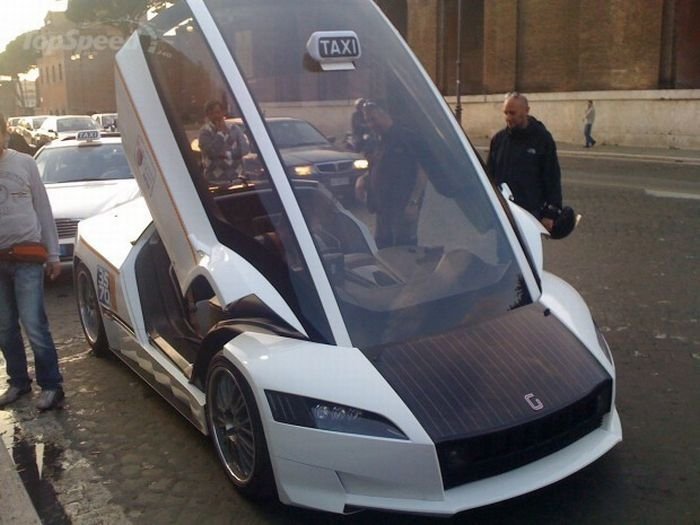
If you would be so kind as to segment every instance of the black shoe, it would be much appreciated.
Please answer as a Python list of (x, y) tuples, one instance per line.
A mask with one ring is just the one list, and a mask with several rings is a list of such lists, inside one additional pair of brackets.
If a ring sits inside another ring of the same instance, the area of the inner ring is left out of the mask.
[(63, 406), (65, 395), (62, 389), (59, 388), (54, 390), (50, 390), (46, 389), (42, 391), (36, 404), (37, 409), (40, 411), (50, 410), (56, 408), (62, 408)]
[(591, 144), (591, 148), (592, 147), (596, 144), (596, 142), (594, 139)]
[(10, 386), (0, 397), (0, 408), (13, 403), (18, 400), (22, 396), (31, 392), (31, 385), (24, 388), (20, 388), (15, 386)]

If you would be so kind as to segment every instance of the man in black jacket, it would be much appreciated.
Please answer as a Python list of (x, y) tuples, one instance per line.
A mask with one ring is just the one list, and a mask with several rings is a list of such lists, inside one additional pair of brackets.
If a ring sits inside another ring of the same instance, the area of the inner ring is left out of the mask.
[(366, 123), (376, 135), (377, 143), (370, 157), (370, 172), (356, 181), (356, 195), (358, 199), (367, 203), (368, 210), (376, 215), (375, 238), (378, 248), (402, 245), (417, 245), (418, 222), (427, 180), (425, 166), (430, 166), (430, 152), (423, 146), (414, 132), (403, 126), (396, 124), (390, 114), (376, 103), (369, 101), (363, 105), (363, 112)]
[(560, 209), (562, 205), (561, 176), (555, 142), (543, 123), (529, 115), (529, 105), (526, 97), (518, 93), (511, 93), (506, 96), (503, 109), (507, 126), (492, 137), (487, 166), (489, 176), (497, 185), (507, 183), (515, 199), (516, 203), (531, 213), (551, 232), (554, 224), (554, 220), (541, 215), (548, 206)]

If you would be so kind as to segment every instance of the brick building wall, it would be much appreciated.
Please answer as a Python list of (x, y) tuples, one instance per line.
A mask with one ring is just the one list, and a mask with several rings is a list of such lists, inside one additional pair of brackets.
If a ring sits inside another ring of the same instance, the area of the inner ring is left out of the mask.
[(39, 76), (37, 80), (39, 88), (39, 99), (37, 103), (37, 114), (66, 114), (68, 106), (68, 91), (65, 65), (68, 57), (62, 52), (54, 52), (41, 57), (38, 62)]
[(108, 44), (108, 39), (119, 34), (113, 27), (95, 26), (88, 28), (78, 28), (60, 12), (49, 12), (42, 34), (46, 44), (42, 50), (42, 55), (38, 62), (39, 75), (37, 82), (39, 97), (36, 110), (37, 114), (90, 114), (98, 112), (113, 112), (116, 107), (114, 69), (114, 59), (117, 49)]
[(675, 7), (669, 15), (672, 19), (674, 34), (669, 38), (673, 57), (670, 68), (674, 77), (676, 88), (697, 88), (700, 84), (700, 60), (697, 55), (700, 48), (700, 3), (696, 0), (680, 0), (675, 3)]
[[(460, 81), (463, 93), (480, 92), (484, 83), (485, 62), (484, 43), (485, 39), (484, 34), (485, 7), (483, 0), (462, 0), (462, 25), (460, 66), (461, 76)], [(439, 76), (440, 82), (447, 94), (456, 93), (457, 68), (458, 16), (458, 0), (444, 0), (441, 4), (442, 42), (448, 44), (440, 46), (444, 49), (443, 56), (443, 63), (439, 65)]]
[(497, 0), (485, 3), (483, 28), (484, 40), (484, 68), (482, 92), (489, 92), (510, 91), (517, 83), (516, 79), (518, 54), (517, 49), (518, 33), (517, 0)]
[[(461, 81), (463, 94), (496, 93), (518, 90), (526, 92), (561, 92), (591, 90), (644, 90), (664, 88), (700, 88), (700, 62), (696, 57), (700, 44), (700, 3), (695, 0), (512, 0), (462, 0), (462, 54)], [(444, 94), (451, 95), (456, 92), (457, 26), (457, 0), (406, 0), (408, 41)]]

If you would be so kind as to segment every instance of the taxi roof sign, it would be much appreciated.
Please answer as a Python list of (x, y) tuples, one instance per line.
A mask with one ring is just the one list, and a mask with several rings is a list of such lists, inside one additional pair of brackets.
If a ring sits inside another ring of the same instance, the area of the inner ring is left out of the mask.
[(361, 48), (359, 39), (354, 31), (319, 31), (312, 34), (307, 43), (307, 51), (312, 58), (319, 63), (324, 71), (333, 70), (348, 70), (355, 69), (354, 60), (360, 59), (361, 53)]
[(76, 135), (76, 140), (81, 141), (92, 141), (100, 139), (100, 132), (97, 130), (84, 130), (82, 131), (78, 131)]

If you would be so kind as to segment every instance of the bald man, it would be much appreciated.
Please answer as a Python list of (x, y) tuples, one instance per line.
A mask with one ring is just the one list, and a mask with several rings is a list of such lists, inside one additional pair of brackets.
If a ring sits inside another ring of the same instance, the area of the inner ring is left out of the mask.
[(489, 176), (497, 185), (507, 183), (515, 198), (515, 202), (536, 217), (551, 232), (554, 223), (552, 219), (542, 216), (548, 205), (561, 209), (562, 205), (561, 174), (554, 140), (544, 124), (529, 114), (529, 105), (526, 97), (518, 93), (511, 93), (506, 96), (503, 106), (506, 127), (495, 134), (491, 141), (487, 167)]

